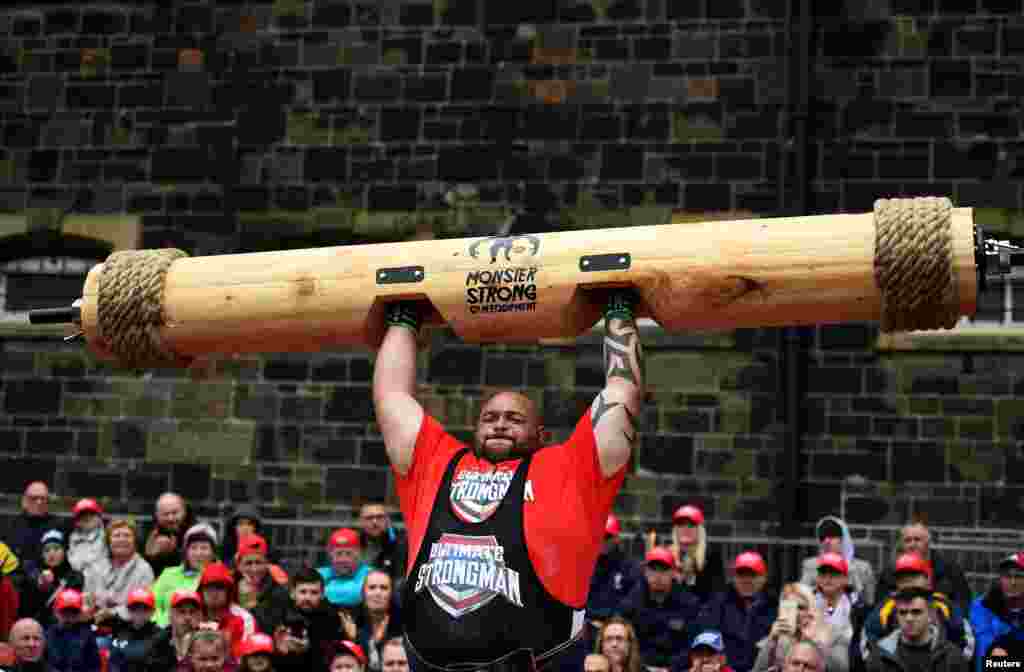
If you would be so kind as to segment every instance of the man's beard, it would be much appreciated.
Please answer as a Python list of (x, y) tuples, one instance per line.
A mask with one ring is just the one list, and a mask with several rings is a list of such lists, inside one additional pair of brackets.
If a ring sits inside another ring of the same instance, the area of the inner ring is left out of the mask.
[(526, 441), (513, 439), (512, 437), (488, 437), (481, 442), (477, 441), (474, 452), (479, 457), (483, 457), (494, 463), (506, 460), (516, 459), (527, 456), (536, 449)]

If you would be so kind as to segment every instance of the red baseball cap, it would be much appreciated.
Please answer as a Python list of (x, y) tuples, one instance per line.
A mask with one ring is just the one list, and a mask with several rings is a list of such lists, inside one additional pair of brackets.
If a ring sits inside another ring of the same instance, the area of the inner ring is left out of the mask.
[(331, 550), (342, 548), (361, 548), (361, 543), (359, 535), (355, 530), (348, 528), (342, 528), (337, 530), (330, 536), (328, 545)]
[(262, 633), (253, 633), (242, 640), (240, 647), (240, 657), (257, 654), (263, 654), (272, 655), (274, 652), (274, 644), (273, 640), (269, 635)]
[(767, 567), (765, 561), (759, 553), (752, 551), (748, 551), (740, 554), (735, 558), (733, 565), (733, 571), (737, 571), (741, 569), (751, 570), (760, 575), (765, 575), (767, 572)]
[(155, 599), (154, 594), (149, 589), (139, 588), (130, 592), (126, 600), (126, 606), (130, 607), (136, 605), (144, 605), (152, 609), (155, 608)]
[(907, 573), (921, 573), (925, 574), (931, 578), (933, 570), (930, 563), (919, 555), (915, 553), (907, 553), (899, 556), (896, 562), (894, 574)]
[(646, 553), (645, 560), (645, 564), (662, 564), (674, 569), (676, 568), (676, 560), (672, 551), (668, 548), (660, 546), (655, 546)]
[(703, 525), (705, 518), (701, 509), (692, 505), (685, 505), (677, 508), (672, 517), (673, 524), (676, 524), (682, 521), (689, 521), (696, 525)]
[(245, 556), (257, 554), (266, 557), (268, 554), (268, 545), (266, 541), (262, 536), (254, 534), (250, 534), (244, 536), (239, 539), (235, 559), (236, 565), (241, 558)]
[(348, 640), (339, 641), (339, 646), (335, 649), (334, 656), (335, 657), (339, 655), (353, 655), (362, 665), (366, 665), (367, 661), (366, 655), (362, 647), (356, 643)]
[(173, 592), (170, 601), (171, 608), (174, 608), (186, 602), (191, 602), (201, 607), (202, 603), (200, 596), (195, 590), (180, 589)]
[(619, 521), (614, 514), (609, 514), (605, 526), (605, 535), (617, 537), (621, 534), (621, 526)]
[(839, 572), (844, 575), (848, 575), (849, 569), (847, 560), (838, 553), (828, 552), (819, 556), (817, 565), (818, 569), (825, 567), (831, 568)]
[(84, 606), (82, 593), (77, 590), (71, 589), (63, 589), (57, 595), (54, 602), (54, 611), (57, 612), (73, 609), (79, 611), (83, 610)]
[(95, 499), (89, 498), (85, 498), (78, 501), (74, 506), (72, 510), (73, 517), (77, 517), (82, 514), (87, 512), (91, 512), (100, 515), (104, 514), (102, 508)]

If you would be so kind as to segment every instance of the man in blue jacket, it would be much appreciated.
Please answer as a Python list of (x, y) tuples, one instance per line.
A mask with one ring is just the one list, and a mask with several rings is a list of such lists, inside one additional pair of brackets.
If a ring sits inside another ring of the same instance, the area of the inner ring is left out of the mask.
[(88, 621), (83, 614), (84, 607), (82, 594), (77, 590), (65, 589), (58, 593), (54, 601), (54, 610), (57, 615), (58, 623), (50, 627), (46, 634), (46, 661), (58, 672), (99, 672), (101, 665), (100, 655), (96, 637)]
[(700, 628), (719, 631), (723, 636), (728, 662), (735, 672), (749, 672), (753, 666), (757, 653), (756, 644), (769, 634), (772, 623), (777, 619), (778, 599), (764, 591), (767, 575), (767, 565), (759, 553), (747, 551), (738, 555), (732, 564), (733, 582), (725, 591), (715, 593), (704, 606), (697, 619)]
[(975, 659), (975, 667), (979, 672), (983, 671), (983, 660), (994, 642), (1001, 638), (1007, 639), (1024, 640), (1024, 553), (1018, 552), (1004, 559), (999, 565), (1000, 577), (983, 596), (975, 599), (971, 605), (969, 619), (975, 634), (978, 654)]
[(622, 615), (633, 624), (640, 647), (641, 658), (648, 669), (668, 670), (674, 657), (687, 647), (702, 603), (695, 594), (673, 580), (673, 573), (676, 568), (675, 556), (670, 549), (663, 547), (654, 547), (645, 555), (645, 580), (638, 583), (624, 601), (621, 611)]

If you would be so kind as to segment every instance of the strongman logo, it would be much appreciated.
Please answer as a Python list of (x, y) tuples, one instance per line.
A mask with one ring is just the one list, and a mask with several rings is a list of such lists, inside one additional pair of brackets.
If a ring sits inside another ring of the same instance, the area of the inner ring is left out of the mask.
[(471, 523), (480, 523), (490, 518), (500, 505), (511, 484), (514, 472), (503, 470), (496, 470), (491, 472), (461, 471), (452, 480), (450, 500), (454, 514), (461, 520)]
[(485, 243), (490, 242), (490, 263), (496, 263), (499, 255), (503, 252), (505, 260), (510, 263), (514, 262), (511, 254), (515, 253), (518, 258), (526, 256), (533, 257), (538, 253), (540, 245), (540, 239), (532, 235), (522, 235), (510, 237), (490, 237), (479, 240), (472, 244), (469, 249), (470, 256), (475, 259), (479, 256), (481, 246)]
[(494, 536), (471, 536), (451, 534), (444, 534), (431, 546), (429, 561), (420, 566), (415, 587), (416, 594), (426, 588), (438, 606), (456, 619), (481, 608), (500, 595), (516, 606), (522, 607), (519, 572), (505, 567), (504, 549)]

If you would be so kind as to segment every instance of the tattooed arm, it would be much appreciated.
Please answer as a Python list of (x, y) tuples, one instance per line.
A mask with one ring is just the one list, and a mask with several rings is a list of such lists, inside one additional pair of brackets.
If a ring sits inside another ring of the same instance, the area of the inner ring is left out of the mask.
[(643, 388), (642, 349), (632, 310), (633, 299), (629, 293), (620, 292), (613, 295), (605, 312), (606, 332), (604, 343), (604, 356), (606, 372), (606, 386), (596, 397), (591, 408), (591, 416), (602, 473), (607, 478), (627, 463), (637, 442), (637, 420), (644, 395)]

